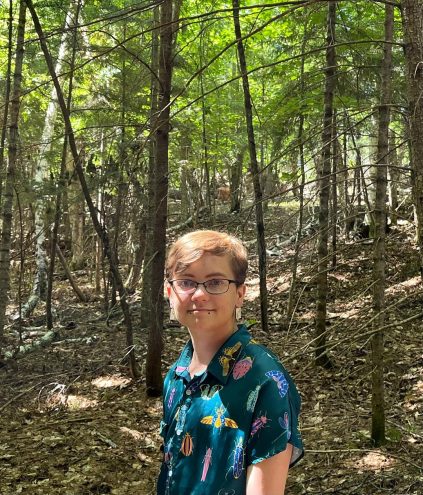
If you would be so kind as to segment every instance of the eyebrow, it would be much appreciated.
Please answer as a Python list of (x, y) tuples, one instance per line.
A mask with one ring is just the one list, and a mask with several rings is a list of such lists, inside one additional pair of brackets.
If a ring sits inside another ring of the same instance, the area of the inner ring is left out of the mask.
[[(219, 276), (223, 277), (227, 277), (227, 275), (223, 273), (219, 272), (216, 272), (208, 274), (204, 277), (207, 279), (211, 277), (215, 277)], [(184, 278), (185, 277), (187, 277), (196, 278), (190, 273), (183, 273)]]

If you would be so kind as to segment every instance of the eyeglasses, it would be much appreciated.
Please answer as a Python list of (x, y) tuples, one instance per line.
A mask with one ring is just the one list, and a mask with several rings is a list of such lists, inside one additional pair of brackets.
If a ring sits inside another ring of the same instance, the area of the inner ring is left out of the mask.
[(231, 283), (238, 284), (238, 282), (234, 280), (224, 279), (214, 279), (208, 280), (204, 282), (197, 282), (192, 280), (186, 279), (176, 279), (174, 280), (170, 280), (168, 281), (176, 293), (191, 294), (197, 291), (199, 285), (203, 285), (204, 289), (210, 294), (216, 295), (217, 294), (222, 294), (227, 292)]

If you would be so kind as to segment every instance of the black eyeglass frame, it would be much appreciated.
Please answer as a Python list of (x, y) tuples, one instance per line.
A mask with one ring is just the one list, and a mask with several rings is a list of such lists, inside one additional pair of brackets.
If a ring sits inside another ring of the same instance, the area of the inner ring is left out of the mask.
[[(207, 293), (211, 295), (219, 295), (227, 293), (229, 290), (230, 284), (233, 283), (237, 285), (237, 286), (242, 285), (238, 281), (229, 279), (213, 279), (207, 280), (203, 282), (199, 282), (189, 279), (175, 279), (171, 280), (167, 280), (170, 285), (175, 292), (178, 293), (192, 294), (196, 292), (199, 286), (199, 285), (203, 285), (204, 288)], [(214, 280), (225, 281), (229, 282), (228, 285), (227, 289), (223, 292), (215, 293), (209, 292), (209, 291), (206, 284), (209, 282), (216, 281)], [(189, 281), (195, 283), (196, 285), (194, 289), (189, 291), (184, 291), (178, 292), (174, 287), (173, 283), (178, 281), (182, 281), (184, 280)]]

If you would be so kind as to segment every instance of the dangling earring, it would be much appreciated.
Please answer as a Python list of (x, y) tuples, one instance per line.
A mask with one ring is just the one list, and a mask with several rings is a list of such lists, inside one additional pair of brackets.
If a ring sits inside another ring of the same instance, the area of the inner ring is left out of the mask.
[(241, 313), (241, 307), (236, 307), (235, 313), (235, 317), (237, 321), (241, 319), (242, 313), (241, 315), (242, 311)]
[(176, 319), (174, 309), (171, 305), (170, 309), (169, 320), (171, 321), (175, 321)]

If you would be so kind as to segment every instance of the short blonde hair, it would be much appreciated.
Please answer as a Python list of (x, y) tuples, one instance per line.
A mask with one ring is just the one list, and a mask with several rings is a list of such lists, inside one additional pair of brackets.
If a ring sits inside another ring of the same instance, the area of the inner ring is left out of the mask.
[(228, 255), (231, 267), (234, 273), (236, 282), (240, 285), (244, 283), (248, 267), (247, 250), (240, 240), (234, 236), (226, 233), (210, 230), (197, 230), (186, 234), (181, 237), (172, 244), (169, 250), (166, 263), (166, 276), (169, 280), (174, 275), (183, 271), (192, 263), (198, 260), (206, 253), (218, 256)]

